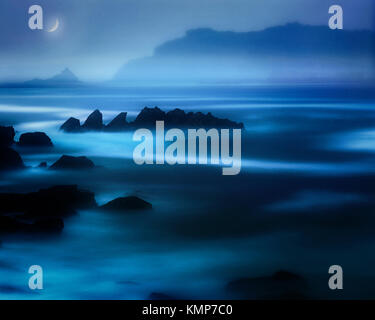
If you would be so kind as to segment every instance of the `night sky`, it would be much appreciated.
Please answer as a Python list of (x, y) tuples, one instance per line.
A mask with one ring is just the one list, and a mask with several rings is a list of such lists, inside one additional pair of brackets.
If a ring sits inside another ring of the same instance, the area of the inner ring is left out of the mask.
[[(270, 26), (281, 25), (291, 21), (314, 25), (327, 25), (329, 17), (328, 9), (331, 4), (341, 4), (344, 10), (344, 29), (368, 29), (375, 30), (375, 2), (371, 0), (256, 0), (89, 0), (85, 1), (69, 0), (0, 0), (0, 81), (17, 80), (52, 76), (66, 67), (71, 68), (77, 76), (84, 80), (107, 80), (127, 61), (152, 54), (155, 47), (168, 40), (180, 37), (189, 29), (207, 27), (219, 30), (247, 31), (263, 29)], [(44, 10), (44, 30), (33, 31), (28, 28), (28, 7), (34, 4), (40, 4)], [(46, 30), (53, 26), (58, 17), (60, 24), (59, 30), (50, 34)]]

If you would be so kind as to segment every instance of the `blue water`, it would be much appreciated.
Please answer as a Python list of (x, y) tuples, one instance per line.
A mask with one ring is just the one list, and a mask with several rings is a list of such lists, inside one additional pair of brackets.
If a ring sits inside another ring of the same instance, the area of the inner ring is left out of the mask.
[[(375, 166), (375, 97), (374, 90), (362, 88), (310, 87), (203, 86), (189, 87), (42, 89), (0, 89), (0, 124), (14, 125), (18, 137), (22, 132), (45, 131), (51, 138), (55, 146), (51, 151), (18, 149), (29, 168), (24, 171), (1, 175), (0, 192), (26, 192), (57, 184), (75, 184), (95, 192), (97, 203), (102, 204), (119, 196), (135, 194), (153, 203), (154, 211), (132, 215), (107, 214), (96, 210), (79, 212), (77, 216), (66, 219), (63, 234), (50, 237), (13, 235), (1, 237), (0, 258), (0, 299), (146, 299), (151, 292), (161, 292), (177, 298), (232, 298), (225, 288), (227, 281), (243, 277), (256, 277), (268, 275), (282, 268), (303, 275), (309, 282), (308, 296), (316, 298), (375, 298), (375, 259), (372, 255), (375, 243), (373, 229)], [(238, 176), (228, 177), (221, 175), (221, 168), (216, 166), (138, 166), (133, 163), (132, 152), (135, 145), (131, 138), (132, 133), (102, 133), (66, 134), (57, 129), (70, 115), (84, 120), (94, 108), (100, 108), (106, 123), (119, 112), (126, 111), (131, 119), (146, 105), (206, 112), (244, 122), (246, 129), (242, 137), (242, 170)], [(42, 161), (52, 163), (63, 154), (86, 155), (101, 167), (94, 171), (65, 172), (61, 173), (35, 168)], [(342, 264), (345, 274), (345, 290), (340, 293), (328, 291), (328, 266)], [(44, 272), (44, 289), (37, 292), (28, 289), (28, 267), (35, 264), (42, 265)]]

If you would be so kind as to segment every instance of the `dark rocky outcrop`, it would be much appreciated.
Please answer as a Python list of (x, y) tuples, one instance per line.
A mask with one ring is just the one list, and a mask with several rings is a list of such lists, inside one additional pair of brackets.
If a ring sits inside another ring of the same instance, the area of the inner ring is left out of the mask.
[(42, 162), (38, 165), (38, 168), (46, 168), (47, 166), (47, 162), (44, 161)]
[(230, 129), (243, 129), (244, 127), (243, 123), (239, 123), (226, 119), (217, 118), (210, 113), (205, 114), (200, 112), (186, 112), (180, 109), (176, 109), (166, 112), (157, 107), (151, 108), (145, 107), (138, 115), (135, 120), (131, 122), (127, 122), (127, 113), (123, 112), (116, 116), (107, 126), (103, 126), (101, 113), (97, 109), (92, 113), (86, 121), (83, 126), (79, 127), (79, 120), (72, 118), (68, 119), (59, 129), (69, 132), (78, 132), (83, 129), (88, 130), (100, 130), (104, 129), (110, 131), (125, 131), (130, 129), (143, 128), (155, 128), (156, 121), (164, 121), (165, 128), (201, 128), (208, 129), (212, 128), (223, 129), (225, 128)]
[(81, 131), (81, 127), (80, 122), (79, 120), (73, 117), (70, 117), (60, 128), (60, 130), (62, 130), (66, 132), (77, 132)]
[(0, 216), (0, 233), (8, 233), (23, 232), (27, 233), (29, 232), (52, 233), (61, 232), (64, 227), (64, 222), (62, 218), (52, 217), (53, 218), (30, 219), (26, 220), (21, 217)]
[(135, 196), (130, 196), (126, 197), (123, 197), (117, 198), (100, 207), (102, 209), (108, 211), (109, 211), (119, 212), (124, 211), (147, 210), (152, 209), (152, 205), (146, 201), (139, 198)]
[(127, 116), (127, 112), (122, 112), (116, 116), (105, 128), (106, 130), (113, 131), (117, 131), (126, 130), (128, 127)]
[(165, 112), (161, 110), (161, 109), (157, 107), (151, 108), (145, 107), (137, 116), (133, 123), (132, 124), (137, 127), (154, 127), (156, 121), (164, 121), (166, 116)]
[(35, 220), (35, 221), (32, 225), (32, 231), (41, 232), (59, 232), (63, 230), (64, 226), (64, 222), (62, 218), (58, 218), (54, 217), (52, 218), (44, 218)]
[(8, 170), (21, 169), (25, 167), (22, 159), (18, 153), (14, 150), (8, 147), (0, 147), (0, 170)]
[(166, 123), (176, 125), (177, 127), (182, 126), (182, 127), (186, 126), (187, 118), (186, 112), (182, 110), (177, 108), (173, 110), (167, 112), (165, 118)]
[(21, 169), (25, 167), (21, 157), (16, 151), (9, 147), (14, 143), (15, 129), (11, 126), (0, 126), (0, 171), (7, 170)]
[(7, 147), (11, 146), (14, 142), (15, 131), (13, 127), (11, 126), (0, 126), (0, 147)]
[(74, 214), (76, 209), (87, 209), (97, 207), (94, 194), (88, 191), (78, 189), (77, 185), (63, 185), (61, 186), (54, 186), (46, 189), (42, 189), (36, 192), (26, 193), (0, 193), (0, 215), (9, 214), (22, 214), (23, 217), (33, 218), (44, 217), (62, 217)]
[(75, 156), (62, 155), (56, 162), (50, 166), (50, 169), (58, 170), (71, 169), (69, 170), (84, 169), (90, 169), (95, 167), (94, 163), (91, 160), (84, 156), (74, 157)]
[(82, 126), (83, 129), (88, 130), (102, 130), (103, 128), (103, 118), (102, 113), (98, 110), (96, 109), (95, 111), (90, 114)]
[(0, 233), (29, 232), (50, 233), (54, 233), (62, 231), (64, 227), (64, 223), (63, 218), (76, 213), (77, 209), (88, 209), (97, 207), (94, 195), (92, 192), (81, 190), (75, 185), (65, 185), (61, 186), (56, 186), (29, 193), (0, 193)]
[(274, 273), (274, 275), (255, 278), (240, 278), (229, 282), (226, 287), (227, 291), (233, 294), (236, 298), (245, 299), (302, 299), (306, 298), (307, 284), (306, 280), (302, 277), (291, 272), (282, 270)]
[(54, 146), (50, 138), (43, 132), (32, 132), (30, 133), (25, 133), (21, 135), (18, 144), (19, 146), (32, 147), (50, 147)]

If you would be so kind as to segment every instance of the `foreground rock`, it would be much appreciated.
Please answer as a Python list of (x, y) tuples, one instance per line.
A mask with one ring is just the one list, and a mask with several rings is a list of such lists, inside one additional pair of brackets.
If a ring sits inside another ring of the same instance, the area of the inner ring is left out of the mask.
[(79, 132), (82, 130), (93, 130), (124, 131), (135, 128), (155, 128), (155, 121), (164, 121), (165, 127), (174, 128), (203, 128), (207, 129), (211, 128), (224, 129), (222, 128), (233, 129), (243, 129), (244, 127), (243, 123), (239, 123), (226, 119), (217, 118), (210, 113), (205, 114), (200, 112), (186, 112), (180, 109), (176, 109), (166, 112), (157, 107), (151, 108), (145, 107), (137, 116), (133, 122), (127, 122), (127, 113), (123, 112), (118, 115), (106, 126), (103, 125), (101, 112), (99, 110), (95, 110), (80, 128), (78, 119), (70, 118), (59, 128), (62, 130), (68, 132)]
[(50, 169), (59, 170), (70, 169), (68, 170), (87, 169), (91, 169), (95, 167), (95, 165), (91, 160), (84, 156), (74, 157), (75, 156), (62, 155), (56, 162), (50, 166)]
[(7, 147), (11, 146), (14, 142), (15, 131), (13, 127), (9, 126), (0, 126), (0, 147)]
[(81, 131), (81, 127), (80, 122), (78, 119), (71, 117), (60, 127), (60, 130), (62, 130), (66, 132), (77, 132)]
[(254, 278), (242, 278), (229, 282), (226, 287), (227, 291), (235, 295), (236, 298), (245, 299), (302, 299), (306, 298), (307, 284), (303, 277), (287, 271), (279, 271), (270, 276)]
[(94, 193), (87, 191), (78, 189), (77, 185), (64, 185), (60, 186), (56, 186), (29, 193), (0, 193), (0, 215), (9, 214), (17, 214), (27, 218), (48, 217), (63, 217), (75, 214), (77, 209), (84, 209), (95, 208), (97, 205), (95, 199)]
[(147, 210), (152, 209), (152, 205), (146, 201), (139, 198), (135, 196), (131, 196), (127, 197), (123, 197), (117, 198), (100, 207), (102, 209), (108, 211), (119, 212), (126, 211)]
[(0, 170), (11, 170), (22, 169), (25, 167), (22, 159), (18, 153), (14, 150), (8, 147), (0, 147)]
[(45, 218), (26, 221), (22, 218), (6, 216), (0, 216), (0, 233), (8, 233), (23, 232), (28, 233), (28, 232), (51, 233), (57, 233), (62, 231), (64, 227), (64, 222), (62, 218)]
[(82, 126), (83, 129), (88, 130), (102, 130), (103, 128), (103, 120), (102, 113), (98, 110), (96, 110), (90, 114)]
[(81, 190), (75, 185), (67, 185), (63, 186), (56, 186), (34, 192), (24, 194), (14, 193), (0, 193), (0, 233), (29, 232), (50, 233), (54, 233), (62, 231), (64, 227), (64, 223), (63, 218), (76, 213), (77, 209), (88, 209), (97, 207), (94, 194), (88, 191)]
[(28, 147), (50, 147), (54, 146), (50, 138), (43, 132), (32, 132), (30, 133), (25, 133), (21, 135), (18, 144), (19, 146)]

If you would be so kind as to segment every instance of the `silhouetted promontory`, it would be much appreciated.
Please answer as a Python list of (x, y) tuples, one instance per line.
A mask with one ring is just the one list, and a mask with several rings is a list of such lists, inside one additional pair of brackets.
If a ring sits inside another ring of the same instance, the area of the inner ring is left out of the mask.
[(178, 108), (170, 111), (166, 112), (157, 107), (152, 108), (144, 107), (133, 122), (127, 122), (127, 112), (122, 112), (118, 115), (107, 125), (103, 125), (103, 117), (101, 112), (97, 110), (90, 114), (82, 126), (80, 126), (80, 120), (70, 117), (59, 129), (68, 132), (97, 131), (105, 130), (106, 131), (125, 131), (140, 128), (154, 128), (157, 121), (163, 121), (166, 128), (202, 128), (206, 129), (213, 128), (221, 129), (225, 128), (230, 129), (236, 128), (243, 129), (244, 127), (243, 123), (239, 123), (228, 119), (223, 119), (215, 117), (209, 112), (205, 114), (201, 112), (186, 112)]

